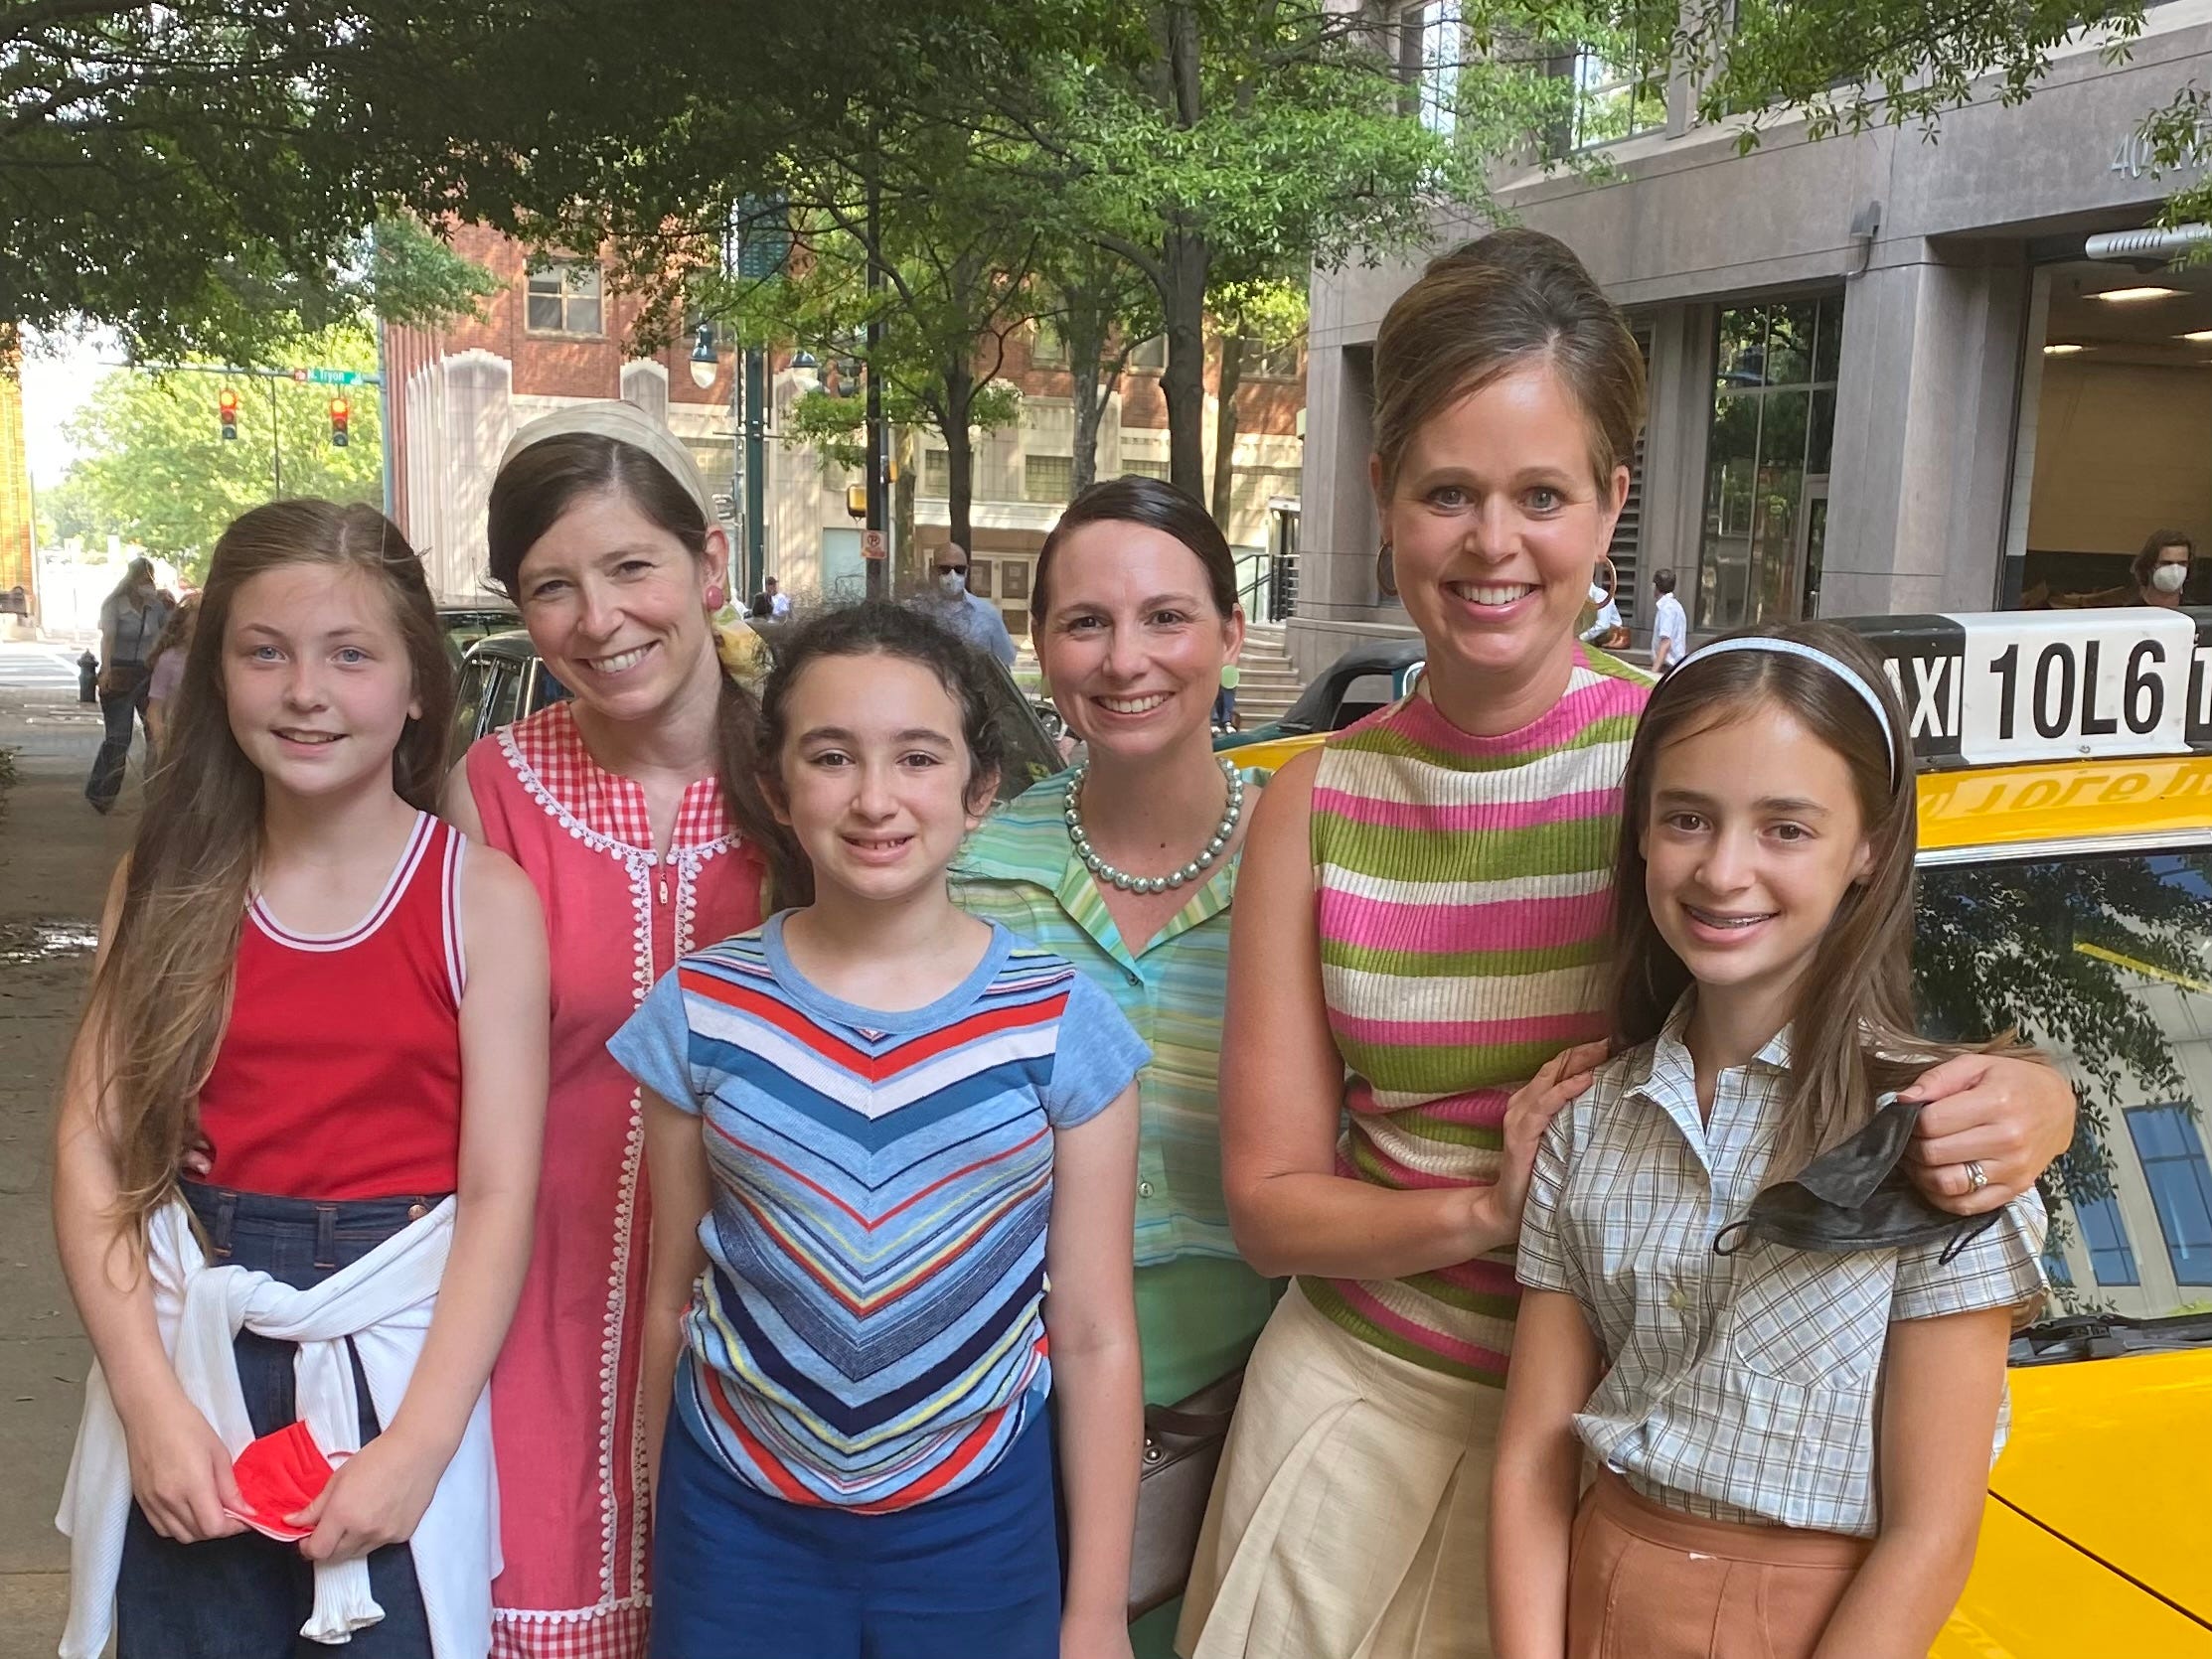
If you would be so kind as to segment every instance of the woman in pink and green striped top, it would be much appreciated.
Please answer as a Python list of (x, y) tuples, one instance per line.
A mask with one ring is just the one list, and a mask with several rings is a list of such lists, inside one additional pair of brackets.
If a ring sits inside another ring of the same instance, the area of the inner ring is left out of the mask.
[[(1418, 694), (1326, 746), (1314, 776), (1309, 815), (1316, 931), (1329, 1031), (1348, 1073), (1335, 1171), (1395, 1192), (1497, 1183), (1507, 1096), (1568, 1046), (1604, 1037), (1609, 1017), (1599, 1000), (1622, 767), (1649, 686), (1643, 676), (1589, 649), (1572, 666), (1566, 694), (1534, 723), (1497, 736), (1470, 735)], [(1398, 1278), (1305, 1276), (1300, 1288), (1315, 1311), (1384, 1352), (1455, 1377), (1501, 1386), (1517, 1294), (1508, 1248)]]
[[(1643, 362), (1623, 321), (1564, 244), (1534, 231), (1503, 230), (1436, 261), (1384, 317), (1374, 347), (1378, 587), (1399, 594), (1428, 651), (1416, 691), (1277, 773), (1249, 830), (1235, 914), (1220, 1092), (1225, 1196), (1238, 1248), (1260, 1274), (1297, 1276), (1255, 1348), (1198, 1548), (1177, 1645), (1186, 1659), (1482, 1659), (1491, 1653), (1485, 1584), (1490, 1484), (1515, 1311), (1512, 1254), (1537, 1139), (1603, 1053), (1606, 922), (1624, 763), (1649, 680), (1577, 640), (1578, 612), (1625, 501), (1644, 404)], [(1972, 1197), (1955, 1161), (1922, 1184), (1964, 1212), (2014, 1196), (2071, 1137), (2072, 1095), (2048, 1069), (1995, 1061), (1969, 1075), (1947, 1066), (1920, 1085), (1943, 1134), (1916, 1149), (1923, 1163), (1982, 1159), (1990, 1181)]]

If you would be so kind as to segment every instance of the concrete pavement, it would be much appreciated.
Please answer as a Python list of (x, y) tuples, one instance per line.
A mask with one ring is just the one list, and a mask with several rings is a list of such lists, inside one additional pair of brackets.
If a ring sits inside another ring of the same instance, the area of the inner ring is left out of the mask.
[(52, 1525), (78, 1418), (89, 1352), (69, 1299), (52, 1244), (48, 1200), (55, 1090), (85, 982), (102, 895), (115, 862), (127, 848), (139, 814), (139, 746), (116, 812), (101, 819), (80, 794), (100, 733), (98, 710), (76, 702), (75, 649), (0, 643), (0, 749), (14, 749), (17, 783), (0, 792), (0, 1659), (52, 1659), (66, 1605), (67, 1547)]

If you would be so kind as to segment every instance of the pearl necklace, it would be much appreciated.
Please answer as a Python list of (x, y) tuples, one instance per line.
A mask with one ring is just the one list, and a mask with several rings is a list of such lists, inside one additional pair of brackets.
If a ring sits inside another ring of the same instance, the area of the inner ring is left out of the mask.
[(1087, 762), (1077, 765), (1066, 790), (1064, 820), (1074, 852), (1099, 881), (1121, 890), (1144, 894), (1156, 894), (1196, 882), (1224, 851), (1242, 817), (1245, 783), (1232, 759), (1224, 758), (1219, 761), (1227, 787), (1227, 802), (1223, 817), (1207, 843), (1190, 861), (1165, 876), (1140, 877), (1122, 870), (1105, 861), (1091, 845), (1081, 820), (1078, 797), (1087, 774)]

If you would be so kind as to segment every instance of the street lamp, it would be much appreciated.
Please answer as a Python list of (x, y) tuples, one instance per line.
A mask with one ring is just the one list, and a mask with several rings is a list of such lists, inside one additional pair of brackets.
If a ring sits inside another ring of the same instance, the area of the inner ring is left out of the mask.
[(718, 359), (714, 346), (712, 324), (703, 321), (698, 328), (690, 362), (690, 372), (696, 386), (703, 390), (711, 386), (718, 372)]

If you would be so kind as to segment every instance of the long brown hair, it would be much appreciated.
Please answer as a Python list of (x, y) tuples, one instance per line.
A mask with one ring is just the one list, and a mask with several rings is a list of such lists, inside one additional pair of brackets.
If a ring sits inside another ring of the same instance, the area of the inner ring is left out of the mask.
[(216, 544), (161, 766), (155, 774), (129, 859), (118, 920), (87, 999), (80, 1040), (88, 1042), (118, 1176), (118, 1217), (137, 1232), (174, 1187), (182, 1156), (194, 1132), (196, 1098), (215, 1060), (230, 1010), (241, 919), (262, 842), (263, 782), (231, 730), (224, 680), (225, 635), (237, 591), (254, 576), (287, 565), (315, 563), (360, 571), (382, 585), (407, 653), (419, 714), (404, 725), (393, 759), (394, 791), (421, 812), (436, 809), (455, 694), (453, 672), (419, 560), (394, 526), (370, 506), (294, 499), (271, 503), (236, 519)]
[[(500, 469), (489, 495), (487, 532), (491, 579), (510, 599), (520, 605), (520, 568), (529, 550), (580, 500), (612, 493), (705, 561), (709, 528), (704, 512), (689, 490), (644, 449), (598, 433), (570, 432), (550, 437), (525, 447)], [(771, 813), (758, 777), (759, 707), (752, 692), (719, 668), (715, 751), (716, 771), (726, 812), (738, 832), (764, 854), (771, 892), (783, 901), (811, 889), (811, 876), (792, 836)]]
[(1784, 709), (1846, 764), (1873, 857), (1867, 877), (1847, 888), (1802, 980), (1792, 1020), (1789, 1105), (1770, 1168), (1770, 1180), (1784, 1179), (1870, 1120), (1878, 1095), (1903, 1086), (1934, 1062), (1959, 1052), (2024, 1052), (2007, 1037), (1980, 1046), (1933, 1043), (1917, 1033), (1910, 982), (1918, 805), (1902, 707), (1877, 658), (1854, 634), (1830, 624), (1805, 623), (1745, 632), (1811, 647), (1853, 668), (1878, 697), (1899, 764), (1866, 702), (1833, 670), (1794, 655), (1749, 651), (1690, 658), (1656, 689), (1639, 725), (1626, 768), (1613, 899), (1614, 1034), (1619, 1048), (1645, 1043), (1659, 1033), (1692, 978), (1652, 919), (1643, 851), (1659, 756), (1674, 740), (1740, 719), (1763, 703)]
[(1565, 243), (1543, 232), (1510, 227), (1494, 232), (1440, 257), (1391, 305), (1380, 326), (1374, 348), (1374, 443), (1385, 498), (1390, 495), (1407, 449), (1424, 424), (1459, 401), (1521, 366), (1549, 365), (1584, 413), (1592, 466), (1602, 494), (1610, 489), (1618, 468), (1631, 466), (1646, 410), (1646, 373), (1641, 353), (1620, 313)]

